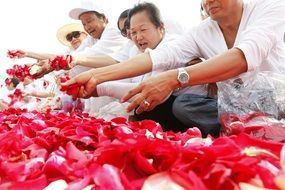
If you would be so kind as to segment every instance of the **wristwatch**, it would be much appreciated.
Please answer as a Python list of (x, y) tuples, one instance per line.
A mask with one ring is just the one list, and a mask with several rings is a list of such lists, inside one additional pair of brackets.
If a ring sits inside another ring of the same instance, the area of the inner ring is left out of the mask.
[(178, 68), (178, 73), (177, 80), (178, 80), (180, 84), (180, 88), (182, 88), (188, 86), (189, 81), (190, 77), (186, 70), (184, 69), (186, 68)]

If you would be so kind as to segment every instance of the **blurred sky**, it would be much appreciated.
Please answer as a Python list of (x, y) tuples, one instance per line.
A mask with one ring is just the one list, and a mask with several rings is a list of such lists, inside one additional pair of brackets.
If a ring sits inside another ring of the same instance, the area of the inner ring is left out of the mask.
[[(14, 63), (23, 63), (34, 62), (34, 60), (26, 59), (12, 61), (6, 57), (7, 49), (21, 49), (31, 51), (53, 53), (59, 54), (66, 51), (66, 47), (59, 43), (56, 38), (56, 30), (65, 24), (80, 21), (72, 20), (68, 15), (70, 9), (80, 6), (80, 0), (0, 0), (0, 10), (1, 28), (0, 32), (1, 36), (0, 47), (0, 82), (6, 77), (5, 70)], [(179, 0), (175, 1), (157, 0), (150, 0), (147, 2), (152, 2), (158, 6), (164, 19), (171, 19), (189, 26), (193, 26), (200, 22), (200, 15), (199, 11), (200, 7), (200, 0)], [(118, 17), (121, 12), (139, 2), (138, 0), (93, 0), (101, 5), (110, 21), (112, 22), (116, 22)]]

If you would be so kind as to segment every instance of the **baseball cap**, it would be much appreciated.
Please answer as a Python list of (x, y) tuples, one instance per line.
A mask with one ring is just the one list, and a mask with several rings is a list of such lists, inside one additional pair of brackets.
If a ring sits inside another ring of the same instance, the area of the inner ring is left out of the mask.
[(79, 20), (80, 20), (79, 17), (82, 14), (86, 12), (95, 11), (101, 14), (104, 14), (104, 12), (102, 8), (103, 7), (100, 7), (97, 3), (96, 5), (93, 1), (87, 0), (83, 0), (85, 1), (81, 1), (80, 6), (71, 10), (69, 13), (69, 15), (72, 19)]

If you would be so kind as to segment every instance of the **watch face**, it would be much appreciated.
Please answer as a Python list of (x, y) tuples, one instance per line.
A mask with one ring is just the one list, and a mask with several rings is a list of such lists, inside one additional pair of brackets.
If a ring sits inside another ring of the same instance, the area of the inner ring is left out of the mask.
[(183, 83), (187, 82), (188, 80), (188, 75), (184, 73), (182, 73), (179, 78), (181, 79), (179, 80)]
[(178, 71), (178, 79), (182, 87), (184, 87), (188, 85), (189, 77), (189, 76), (186, 70), (182, 68), (179, 68)]

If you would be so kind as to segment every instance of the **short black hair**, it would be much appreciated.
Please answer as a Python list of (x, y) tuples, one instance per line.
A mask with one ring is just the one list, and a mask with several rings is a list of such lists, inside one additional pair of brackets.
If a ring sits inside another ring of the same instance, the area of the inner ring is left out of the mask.
[(160, 11), (156, 5), (152, 3), (147, 2), (143, 2), (136, 5), (129, 11), (129, 20), (135, 14), (141, 12), (146, 11), (148, 16), (149, 16), (150, 21), (157, 27), (160, 27), (163, 22), (161, 16)]

